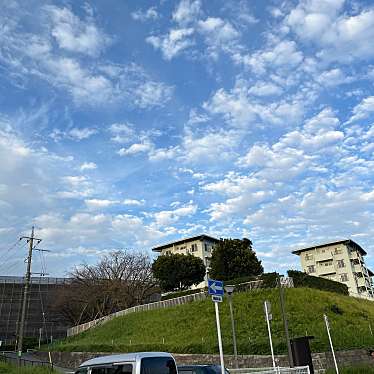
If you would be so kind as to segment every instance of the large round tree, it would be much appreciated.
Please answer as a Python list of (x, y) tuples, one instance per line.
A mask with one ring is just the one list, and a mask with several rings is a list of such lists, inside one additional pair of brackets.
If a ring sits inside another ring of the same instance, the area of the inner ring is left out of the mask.
[(152, 266), (152, 270), (155, 278), (157, 279), (162, 290), (166, 292), (171, 291), (179, 291), (189, 289), (192, 285), (196, 285), (203, 281), (206, 271), (203, 260), (190, 254), (186, 255), (180, 254), (168, 254), (157, 257)]
[(221, 239), (215, 246), (212, 255), (209, 274), (210, 278), (222, 280), (229, 280), (246, 276), (256, 276), (263, 273), (263, 267), (261, 264), (252, 248), (252, 241), (246, 238), (241, 239)]

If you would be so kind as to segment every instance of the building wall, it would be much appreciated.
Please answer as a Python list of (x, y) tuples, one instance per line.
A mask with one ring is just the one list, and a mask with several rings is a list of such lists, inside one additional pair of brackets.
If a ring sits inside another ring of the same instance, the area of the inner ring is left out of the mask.
[(212, 253), (213, 247), (215, 244), (215, 242), (207, 239), (199, 240), (190, 241), (176, 245), (172, 244), (172, 243), (161, 251), (161, 255), (170, 254), (190, 254), (200, 258), (203, 260), (204, 264), (207, 269), (207, 273), (205, 277), (205, 280), (192, 288), (202, 288), (207, 286), (207, 282), (210, 265), (210, 261)]
[[(25, 338), (38, 338), (40, 328), (43, 342), (52, 338), (62, 338), (66, 336), (66, 330), (71, 324), (52, 307), (59, 288), (68, 286), (66, 279), (56, 278), (38, 278), (32, 280), (29, 290), (29, 295), (27, 303), (25, 326)], [(15, 342), (21, 313), (22, 301), (24, 286), (22, 277), (0, 277), (0, 339), (3, 345), (13, 344)]]
[[(311, 275), (327, 278), (348, 285), (349, 293), (353, 296), (370, 296), (370, 293), (366, 292), (362, 292), (359, 288), (364, 286), (366, 281), (367, 287), (372, 290), (371, 280), (367, 276), (365, 282), (365, 276), (360, 278), (354, 273), (364, 272), (365, 265), (361, 265), (364, 261), (363, 256), (356, 250), (343, 243), (333, 244), (304, 251), (300, 253), (301, 264), (303, 271)], [(361, 264), (354, 264), (352, 261), (357, 259)]]

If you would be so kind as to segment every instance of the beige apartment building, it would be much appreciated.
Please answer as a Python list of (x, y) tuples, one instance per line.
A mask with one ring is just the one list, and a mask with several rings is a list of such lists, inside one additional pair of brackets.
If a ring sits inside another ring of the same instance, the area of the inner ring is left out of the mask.
[(186, 238), (173, 242), (162, 245), (152, 248), (152, 251), (160, 253), (161, 255), (170, 254), (189, 254), (193, 255), (202, 259), (207, 271), (205, 276), (205, 280), (198, 285), (192, 288), (202, 288), (207, 286), (207, 280), (209, 275), (210, 261), (213, 248), (214, 245), (220, 241), (213, 237), (206, 235), (193, 236), (195, 237)]
[(347, 239), (303, 248), (293, 251), (292, 253), (300, 256), (301, 264), (303, 271), (311, 275), (330, 279), (347, 285), (351, 296), (362, 297), (370, 299), (374, 299), (374, 288), (372, 280), (373, 272), (365, 265), (364, 257), (367, 253), (362, 247), (352, 240)]

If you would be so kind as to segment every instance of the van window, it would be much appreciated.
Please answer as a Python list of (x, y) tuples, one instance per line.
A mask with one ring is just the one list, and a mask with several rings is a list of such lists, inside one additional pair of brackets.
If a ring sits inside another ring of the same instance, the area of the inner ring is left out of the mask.
[(75, 373), (76, 374), (86, 374), (88, 373), (88, 369), (86, 368), (80, 368), (82, 369), (78, 369)]
[(122, 365), (109, 366), (93, 367), (91, 369), (91, 374), (132, 374), (132, 369), (133, 369), (131, 364), (124, 364)]
[(174, 360), (168, 357), (153, 357), (149, 358), (143, 358), (141, 361), (141, 374), (176, 374), (177, 372)]

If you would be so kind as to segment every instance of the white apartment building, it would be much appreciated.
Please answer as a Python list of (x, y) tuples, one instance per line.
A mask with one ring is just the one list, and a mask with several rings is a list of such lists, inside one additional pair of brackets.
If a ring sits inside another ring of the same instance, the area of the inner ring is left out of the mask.
[(301, 264), (303, 271), (311, 275), (330, 279), (347, 285), (351, 296), (362, 297), (370, 299), (374, 299), (374, 288), (372, 280), (373, 272), (365, 265), (364, 257), (367, 253), (362, 247), (352, 240), (347, 239), (303, 248), (293, 251), (292, 253), (300, 256)]
[(206, 235), (197, 236), (186, 238), (173, 242), (162, 245), (152, 248), (152, 251), (160, 253), (161, 255), (170, 254), (189, 254), (193, 255), (202, 259), (207, 270), (205, 280), (198, 285), (192, 288), (202, 288), (207, 286), (207, 280), (209, 275), (210, 261), (212, 253), (213, 246), (219, 242), (219, 240), (213, 237)]

